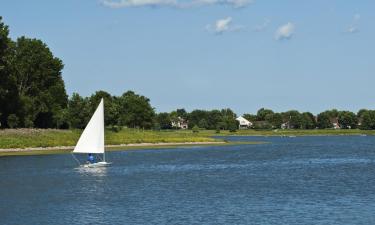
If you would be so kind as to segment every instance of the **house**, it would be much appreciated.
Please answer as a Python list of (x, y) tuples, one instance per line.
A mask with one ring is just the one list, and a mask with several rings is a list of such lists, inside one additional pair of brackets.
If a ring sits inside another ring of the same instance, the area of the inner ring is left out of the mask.
[(239, 129), (247, 129), (253, 126), (253, 125), (254, 124), (243, 117), (241, 116), (235, 119), (239, 122)]
[(281, 129), (290, 129), (290, 122), (288, 121), (285, 122), (281, 124)]
[(188, 129), (188, 121), (180, 117), (179, 118), (178, 116), (177, 121), (172, 121), (172, 127), (179, 129)]
[(341, 127), (339, 123), (338, 118), (330, 118), (330, 122), (331, 122), (333, 128), (336, 129), (341, 129)]

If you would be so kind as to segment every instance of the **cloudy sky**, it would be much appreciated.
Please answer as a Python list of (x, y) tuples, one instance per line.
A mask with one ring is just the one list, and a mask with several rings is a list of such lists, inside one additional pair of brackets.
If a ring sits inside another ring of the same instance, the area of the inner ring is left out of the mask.
[(0, 14), (10, 27), (12, 39), (24, 35), (41, 39), (46, 42), (56, 56), (62, 59), (65, 65), (63, 75), (68, 93), (76, 92), (87, 97), (97, 90), (104, 90), (118, 96), (127, 90), (133, 90), (150, 98), (153, 106), (159, 111), (170, 111), (184, 106), (188, 111), (197, 108), (206, 109), (230, 107), (238, 113), (255, 113), (258, 108), (267, 107), (279, 111), (294, 109), (316, 113), (329, 108), (346, 109), (356, 111), (363, 107), (375, 109), (375, 1), (369, 0), (356, 1), (328, 0), (299, 1), (295, 0), (110, 0), (86, 0), (42, 1), (2, 0), (0, 4)]

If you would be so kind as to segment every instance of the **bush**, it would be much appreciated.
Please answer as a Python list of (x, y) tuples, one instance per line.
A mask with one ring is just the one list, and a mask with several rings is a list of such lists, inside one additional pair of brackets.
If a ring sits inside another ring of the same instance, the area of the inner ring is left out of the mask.
[(115, 132), (116, 133), (117, 133), (122, 130), (122, 127), (121, 126), (113, 125), (111, 127), (111, 131)]
[(196, 124), (192, 129), (193, 133), (198, 133), (199, 132), (199, 128)]
[(8, 121), (8, 126), (11, 128), (17, 128), (18, 124), (19, 124), (19, 120), (17, 116), (15, 114), (11, 114), (8, 116), (7, 123)]

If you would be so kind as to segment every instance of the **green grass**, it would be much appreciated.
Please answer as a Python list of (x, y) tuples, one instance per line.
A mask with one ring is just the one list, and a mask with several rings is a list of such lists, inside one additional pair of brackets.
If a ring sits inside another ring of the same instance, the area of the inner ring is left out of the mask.
[[(9, 148), (47, 147), (64, 146), (74, 146), (76, 143), (82, 131), (80, 130), (70, 130), (40, 129), (10, 129), (6, 130), (0, 130), (0, 149)], [(205, 142), (218, 141), (212, 138), (207, 135), (200, 133), (195, 134), (191, 132), (165, 131), (155, 131), (131, 129), (124, 129), (116, 133), (112, 131), (106, 130), (105, 134), (106, 144), (111, 145), (135, 143), (164, 143), (179, 142), (177, 143), (186, 142)]]
[[(228, 131), (221, 131), (219, 134), (212, 130), (202, 130), (198, 133), (194, 133), (190, 130), (153, 131), (147, 130), (127, 129), (123, 129), (117, 133), (106, 129), (105, 137), (106, 139), (106, 144), (113, 145), (135, 143), (170, 143), (175, 142), (179, 143), (186, 142), (203, 142), (220, 141), (211, 137), (214, 136), (240, 135), (257, 136), (292, 136), (315, 135), (359, 135), (363, 134), (370, 135), (375, 135), (375, 131), (365, 131), (356, 129), (348, 130), (335, 130), (331, 129), (323, 130), (263, 130), (259, 131), (255, 130), (241, 130), (231, 133)], [(44, 129), (9, 129), (5, 130), (0, 130), (0, 149), (9, 148), (51, 147), (58, 146), (74, 146), (76, 143), (82, 131), (80, 130), (66, 130)]]

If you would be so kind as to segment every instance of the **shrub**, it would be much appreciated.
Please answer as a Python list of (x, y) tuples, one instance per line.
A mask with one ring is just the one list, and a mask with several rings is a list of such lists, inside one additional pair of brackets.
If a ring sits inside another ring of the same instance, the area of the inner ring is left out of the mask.
[(192, 129), (193, 133), (198, 133), (199, 132), (199, 128), (196, 124)]
[(14, 114), (10, 114), (8, 117), (7, 122), (8, 122), (8, 126), (11, 128), (16, 128), (18, 126), (19, 122), (19, 121), (18, 117)]

